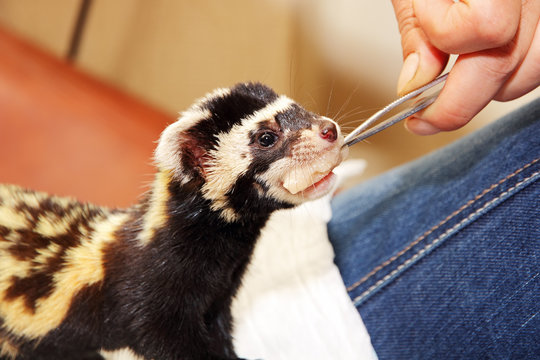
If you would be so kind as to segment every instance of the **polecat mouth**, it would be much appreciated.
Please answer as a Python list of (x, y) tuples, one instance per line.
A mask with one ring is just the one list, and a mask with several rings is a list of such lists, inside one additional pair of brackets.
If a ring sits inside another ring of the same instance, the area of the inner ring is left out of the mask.
[[(317, 187), (324, 183), (328, 181), (329, 177), (334, 176), (336, 175), (332, 172), (334, 171), (331, 171), (320, 180), (316, 182), (308, 188)], [(307, 189), (304, 190), (305, 192)]]
[(336, 181), (336, 177), (332, 171), (347, 156), (348, 148), (343, 149), (339, 146), (339, 142), (335, 142), (333, 148), (327, 149), (315, 155), (311, 149), (303, 156), (311, 156), (311, 161), (296, 161), (291, 164), (291, 168), (284, 171), (281, 184), (284, 189), (292, 195), (301, 195), (303, 198), (311, 200), (324, 195), (331, 190)]
[(326, 194), (330, 191), (334, 184), (337, 178), (334, 172), (330, 171), (328, 174), (321, 179), (305, 189), (300, 192), (305, 197), (309, 199), (317, 198)]
[(335, 181), (335, 175), (332, 168), (324, 172), (320, 172), (318, 171), (308, 176), (304, 176), (294, 177), (294, 182), (289, 178), (287, 182), (282, 183), (283, 188), (293, 195), (300, 194), (304, 197), (309, 198), (314, 198), (322, 195), (330, 190)]

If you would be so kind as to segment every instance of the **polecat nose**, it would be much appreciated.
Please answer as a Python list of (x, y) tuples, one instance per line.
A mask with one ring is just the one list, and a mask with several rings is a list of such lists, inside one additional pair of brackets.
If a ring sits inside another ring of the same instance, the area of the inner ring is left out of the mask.
[(323, 120), (323, 121), (319, 127), (320, 129), (320, 137), (330, 142), (336, 141), (337, 137), (337, 130), (335, 124), (329, 121), (325, 120)]

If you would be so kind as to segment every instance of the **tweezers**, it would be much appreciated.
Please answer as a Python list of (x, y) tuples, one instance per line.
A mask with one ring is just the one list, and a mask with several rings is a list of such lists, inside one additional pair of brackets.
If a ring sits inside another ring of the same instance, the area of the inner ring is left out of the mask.
[[(442, 85), (436, 91), (416, 99), (415, 98), (436, 86), (445, 82), (449, 73), (439, 77), (427, 84), (397, 99), (377, 112), (358, 126), (355, 130), (345, 137), (343, 146), (351, 146), (389, 127), (427, 107), (433, 103), (442, 89)], [(391, 117), (370, 128), (368, 128), (374, 124), (381, 118), (388, 113), (404, 103), (414, 98), (415, 101), (397, 114)]]

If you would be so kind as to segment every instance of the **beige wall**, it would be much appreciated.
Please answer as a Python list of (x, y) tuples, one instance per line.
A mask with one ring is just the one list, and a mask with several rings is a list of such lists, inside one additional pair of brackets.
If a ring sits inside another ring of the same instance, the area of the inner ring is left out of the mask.
[[(248, 80), (261, 81), (299, 100), (309, 108), (331, 116), (338, 115), (345, 129), (349, 129), (394, 98), (396, 81), (401, 64), (399, 38), (390, 1), (333, 0), (260, 1), (246, 0), (208, 0), (200, 1), (158, 0), (94, 0), (83, 36), (77, 66), (135, 95), (172, 113), (185, 109), (191, 102), (213, 88)], [(81, 0), (0, 0), (0, 24), (9, 27), (59, 56), (65, 56)], [(539, 89), (524, 98), (507, 104), (493, 103), (463, 130), (429, 137), (412, 136), (398, 125), (353, 148), (352, 155), (367, 158), (370, 163), (366, 176), (371, 176), (390, 167), (419, 156), (483, 125), (493, 119), (540, 95)]]
[(172, 112), (179, 111), (187, 106), (196, 98), (216, 87), (229, 86), (240, 81), (255, 80), (265, 82), (280, 91), (286, 91), (288, 84), (288, 62), (292, 38), (291, 13), (269, 2), (239, 0), (183, 1), (170, 1), (97, 0), (94, 5), (85, 34), (84, 43), (78, 62), (80, 66), (133, 92)]
[(59, 56), (64, 56), (68, 50), (71, 37), (71, 33), (76, 20), (77, 13), (81, 0), (0, 0), (0, 24), (9, 28), (23, 36), (37, 43), (44, 48)]

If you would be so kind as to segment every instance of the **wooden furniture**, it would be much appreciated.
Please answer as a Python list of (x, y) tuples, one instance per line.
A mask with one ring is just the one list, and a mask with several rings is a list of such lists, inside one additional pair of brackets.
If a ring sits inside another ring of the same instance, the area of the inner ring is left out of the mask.
[(151, 157), (155, 143), (166, 124), (173, 122), (175, 118), (81, 72), (68, 63), (58, 59), (32, 46), (0, 28), (0, 182), (15, 183), (27, 187), (57, 194), (74, 196), (81, 200), (114, 207), (132, 204), (145, 189), (154, 172)]

